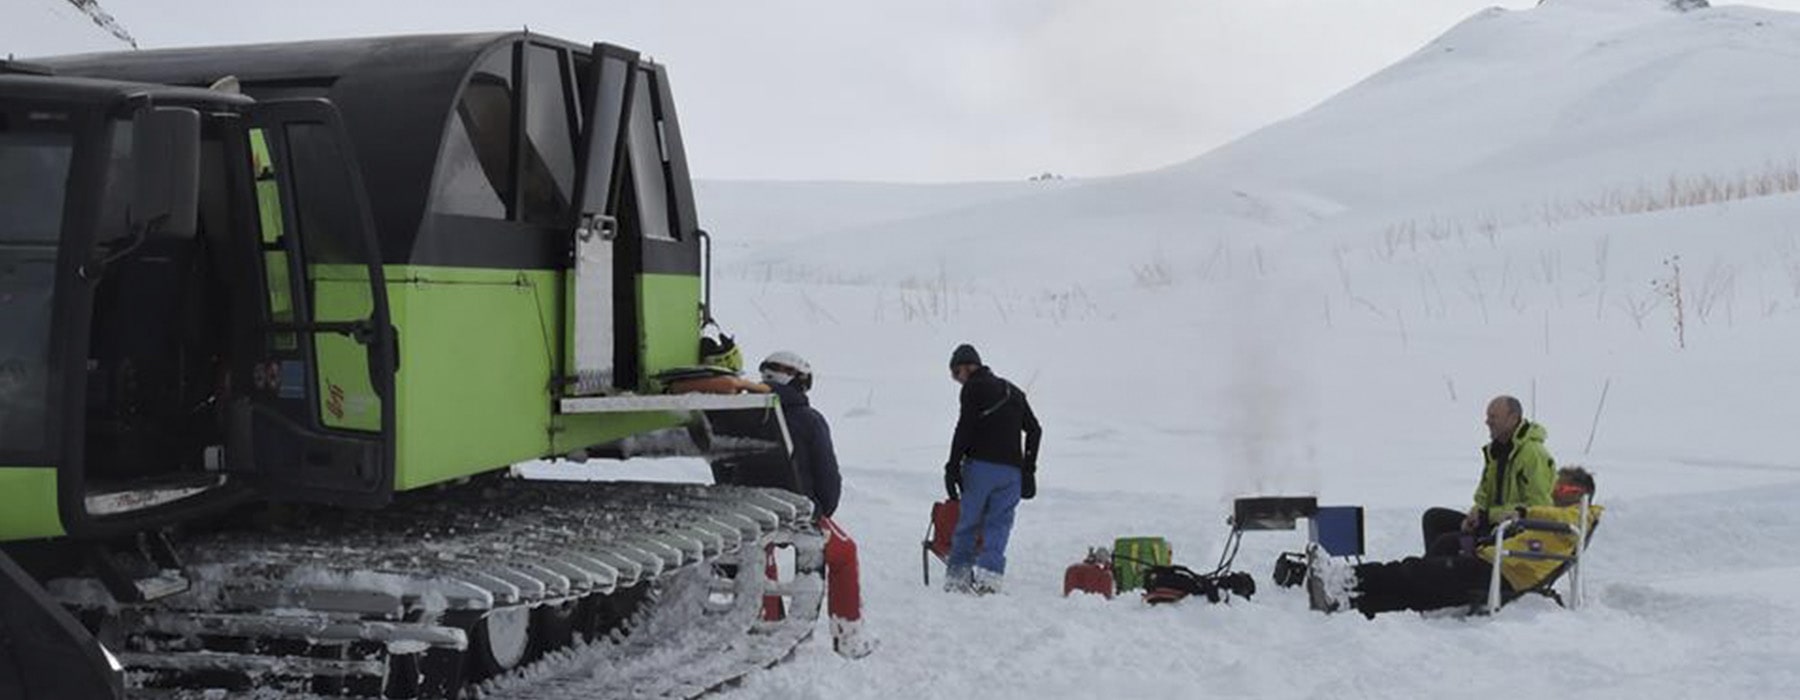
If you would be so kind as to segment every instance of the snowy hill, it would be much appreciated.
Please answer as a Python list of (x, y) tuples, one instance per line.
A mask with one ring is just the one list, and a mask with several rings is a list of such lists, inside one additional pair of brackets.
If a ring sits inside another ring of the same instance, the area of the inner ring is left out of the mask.
[[(730, 694), (734, 697), (1054, 697), (1154, 695), (1294, 698), (1472, 696), (1647, 698), (1790, 697), (1800, 692), (1800, 611), (1789, 591), (1800, 585), (1800, 461), (1789, 446), (1800, 378), (1789, 355), (1800, 339), (1799, 82), (1800, 16), (1743, 7), (1670, 11), (1662, 0), (1552, 0), (1533, 10), (1479, 13), (1411, 56), (1308, 112), (1171, 169), (994, 196), (949, 185), (870, 213), (821, 184), (781, 184), (779, 197), (756, 198), (749, 183), (710, 183), (700, 210), (714, 221), (800, 222), (815, 235), (778, 236), (780, 225), (710, 227), (720, 239), (752, 242), (721, 251), (718, 314), (756, 356), (781, 347), (803, 351), (821, 371), (814, 403), (831, 419), (847, 482), (839, 521), (860, 539), (869, 624), (885, 641), (876, 657), (845, 663), (820, 644)], [(1059, 596), (1062, 568), (1117, 535), (1167, 535), (1178, 562), (1207, 569), (1218, 555), (1230, 497), (1247, 493), (1316, 493), (1322, 502), (1366, 505), (1370, 557), (1392, 559), (1419, 551), (1418, 513), (1429, 506), (1465, 507), (1476, 482), (1483, 404), (1500, 392), (1519, 395), (1560, 463), (1591, 466), (1609, 516), (1592, 549), (1591, 606), (1575, 613), (1533, 600), (1486, 620), (1321, 616), (1267, 578), (1275, 552), (1300, 546), (1297, 532), (1250, 535), (1236, 563), (1262, 586), (1253, 600), (1167, 607)], [(917, 544), (946, 450), (957, 390), (943, 369), (951, 346), (967, 341), (1027, 390), (1047, 428), (1039, 498), (1021, 507), (1003, 596), (965, 600), (919, 586)], [(704, 470), (655, 465), (626, 472), (704, 478)]]
[(847, 229), (873, 226), (951, 212), (991, 203), (1058, 191), (1075, 185), (1069, 181), (965, 183), (941, 185), (914, 184), (813, 182), (697, 181), (696, 196), (708, 206), (707, 226), (712, 230), (730, 232), (716, 241), (722, 258), (740, 259), (753, 247), (792, 242)]
[(95, 0), (11, 0), (6, 8), (4, 21), (0, 21), (0, 56), (38, 56), (91, 51), (110, 51), (135, 46), (135, 38)]
[(1789, 50), (1800, 38), (1800, 17), (1746, 6), (1671, 13), (1652, 0), (1559, 0), (1527, 12), (1489, 10), (1473, 17), (1412, 55), (1315, 109), (1178, 168), (1180, 177), (1241, 178), (1304, 190), (1354, 207), (1429, 201), (1445, 206), (1505, 208), (1550, 197), (1578, 196), (1670, 177), (1729, 176), (1793, 163), (1800, 144), (1782, 124), (1800, 107), (1800, 86), (1779, 78), (1800, 71), (1800, 56)]
[[(833, 268), (898, 279), (929, 275), (959, 265), (944, 247), (973, 244), (975, 256), (1030, 255), (1044, 247), (1081, 247), (1102, 237), (1101, 271), (1122, 275), (1128, 259), (1158, 252), (1197, 254), (1209, 250), (1222, 238), (1258, 238), (1323, 226), (1332, 230), (1379, 230), (1400, 221), (1453, 217), (1503, 224), (1542, 219), (1547, 210), (1583, 210), (1596, 201), (1668, 189), (1669, 182), (1756, 183), (1791, 175), (1800, 152), (1800, 140), (1788, 126), (1800, 106), (1800, 84), (1782, 77), (1800, 73), (1800, 17), (1746, 6), (1673, 12), (1658, 0), (1558, 0), (1529, 11), (1490, 10), (1474, 16), (1421, 50), (1316, 108), (1186, 163), (1158, 172), (1100, 180), (1067, 190), (993, 203), (969, 211), (842, 228), (796, 246), (765, 246), (745, 263), (767, 268), (773, 260), (804, 269)], [(896, 241), (877, 264), (858, 255), (875, 239)], [(1000, 223), (1026, 220), (1034, 226), (1009, 229)]]

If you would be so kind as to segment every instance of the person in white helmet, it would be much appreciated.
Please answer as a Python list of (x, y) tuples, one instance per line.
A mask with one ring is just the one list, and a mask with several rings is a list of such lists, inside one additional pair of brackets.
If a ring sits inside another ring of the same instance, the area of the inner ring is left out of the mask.
[[(778, 351), (768, 356), (759, 366), (762, 382), (779, 398), (793, 445), (793, 463), (799, 480), (797, 491), (814, 501), (818, 526), (825, 538), (824, 553), (828, 606), (834, 650), (846, 657), (861, 658), (875, 649), (874, 639), (862, 630), (859, 574), (856, 542), (832, 518), (838, 508), (841, 491), (841, 478), (828, 424), (823, 415), (811, 406), (807, 395), (813, 384), (813, 368), (802, 356), (790, 351)], [(765, 614), (780, 614), (777, 605), (772, 609), (765, 605)]]

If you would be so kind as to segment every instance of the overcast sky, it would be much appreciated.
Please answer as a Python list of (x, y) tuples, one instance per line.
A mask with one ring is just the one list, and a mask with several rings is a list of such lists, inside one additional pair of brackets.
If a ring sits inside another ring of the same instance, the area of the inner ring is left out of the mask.
[[(1145, 170), (1185, 160), (1275, 120), (1297, 113), (1409, 53), (1482, 7), (1528, 8), (1538, 0), (629, 0), (504, 0), (496, 3), (443, 0), (100, 0), (146, 48), (418, 32), (489, 30), (522, 27), (580, 42), (607, 41), (641, 49), (669, 66), (695, 174), (707, 178), (933, 181), (1023, 178), (1046, 170), (1076, 177)], [(1761, 0), (1749, 4), (1800, 10), (1800, 0)], [(2, 4), (64, 0), (0, 0)]]

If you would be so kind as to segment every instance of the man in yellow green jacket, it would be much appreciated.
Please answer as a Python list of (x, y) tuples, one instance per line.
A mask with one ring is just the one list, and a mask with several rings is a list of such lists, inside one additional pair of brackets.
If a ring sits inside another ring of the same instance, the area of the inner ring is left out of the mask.
[(1484, 469), (1474, 495), (1473, 504), (1466, 512), (1439, 507), (1428, 510), (1422, 518), (1425, 552), (1429, 556), (1455, 554), (1465, 549), (1467, 538), (1484, 531), (1516, 507), (1547, 506), (1551, 504), (1551, 487), (1555, 477), (1555, 461), (1544, 445), (1546, 430), (1542, 425), (1524, 419), (1520, 402), (1514, 397), (1502, 395), (1488, 404), (1486, 419), (1491, 441), (1483, 446)]
[[(1352, 567), (1323, 559), (1314, 560), (1307, 583), (1314, 609), (1330, 612), (1349, 606), (1370, 617), (1380, 612), (1465, 607), (1484, 597), (1493, 573), (1494, 545), (1486, 542), (1469, 555), (1410, 557), (1396, 562), (1366, 563)], [(1582, 499), (1594, 495), (1593, 475), (1578, 466), (1560, 469), (1552, 491), (1553, 505), (1518, 507), (1498, 520), (1515, 518), (1575, 525), (1581, 520)], [(1505, 592), (1526, 591), (1541, 585), (1564, 564), (1560, 561), (1508, 556), (1502, 565), (1501, 574)], [(1510, 552), (1528, 552), (1569, 556), (1579, 546), (1575, 534), (1522, 529), (1499, 544)], [(1589, 506), (1585, 531), (1592, 531), (1603, 509), (1598, 506)]]

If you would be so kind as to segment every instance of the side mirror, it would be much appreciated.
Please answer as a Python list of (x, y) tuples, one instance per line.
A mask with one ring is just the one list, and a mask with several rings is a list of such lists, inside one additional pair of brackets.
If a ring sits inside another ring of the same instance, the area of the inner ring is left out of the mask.
[(136, 231), (155, 224), (155, 232), (161, 235), (184, 237), (194, 235), (197, 225), (199, 174), (199, 146), (201, 119), (198, 110), (184, 107), (155, 107), (138, 112), (133, 129), (134, 202), (131, 211), (131, 223)]

